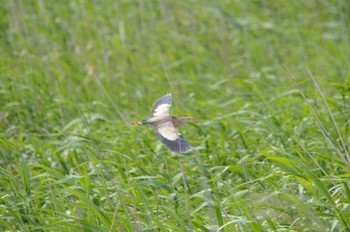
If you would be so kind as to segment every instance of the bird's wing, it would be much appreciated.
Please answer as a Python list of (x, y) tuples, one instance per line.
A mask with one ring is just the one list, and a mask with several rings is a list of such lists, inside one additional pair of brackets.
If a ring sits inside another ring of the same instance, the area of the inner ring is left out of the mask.
[(169, 116), (169, 109), (172, 103), (172, 97), (171, 93), (168, 93), (156, 101), (153, 105), (151, 111), (151, 117)]
[(169, 121), (159, 125), (155, 131), (155, 133), (160, 140), (170, 151), (180, 153), (186, 153), (190, 151), (191, 150), (191, 146), (185, 139), (177, 130), (170, 121)]

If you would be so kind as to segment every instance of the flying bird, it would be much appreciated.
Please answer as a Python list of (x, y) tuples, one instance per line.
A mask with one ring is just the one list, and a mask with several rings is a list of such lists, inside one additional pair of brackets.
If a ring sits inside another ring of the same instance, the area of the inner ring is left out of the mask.
[(190, 117), (182, 117), (170, 116), (169, 109), (172, 104), (172, 96), (170, 92), (156, 101), (153, 105), (151, 111), (151, 118), (147, 119), (140, 122), (134, 122), (131, 124), (138, 125), (143, 125), (148, 124), (154, 128), (155, 133), (159, 139), (170, 151), (180, 153), (185, 153), (189, 152), (192, 148), (191, 146), (179, 132), (176, 128), (188, 122), (192, 121), (197, 119)]

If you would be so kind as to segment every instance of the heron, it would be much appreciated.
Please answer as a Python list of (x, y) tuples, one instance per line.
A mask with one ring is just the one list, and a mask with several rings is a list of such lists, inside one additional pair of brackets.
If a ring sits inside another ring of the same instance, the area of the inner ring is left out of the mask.
[(196, 118), (188, 117), (181, 117), (171, 116), (169, 113), (169, 109), (172, 104), (172, 94), (168, 93), (154, 102), (151, 111), (151, 117), (147, 119), (140, 122), (134, 122), (131, 124), (138, 125), (144, 125), (148, 124), (153, 128), (155, 133), (158, 138), (171, 152), (182, 153), (186, 153), (191, 151), (192, 147), (178, 131), (176, 128), (186, 123), (191, 121), (196, 120)]

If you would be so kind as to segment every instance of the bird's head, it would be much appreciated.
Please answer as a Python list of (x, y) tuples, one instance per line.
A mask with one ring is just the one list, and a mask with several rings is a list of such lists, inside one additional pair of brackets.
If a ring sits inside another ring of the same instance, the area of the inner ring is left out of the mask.
[(172, 117), (172, 122), (175, 127), (178, 127), (188, 122), (190, 122), (198, 119), (191, 117), (180, 117), (172, 116), (171, 119)]

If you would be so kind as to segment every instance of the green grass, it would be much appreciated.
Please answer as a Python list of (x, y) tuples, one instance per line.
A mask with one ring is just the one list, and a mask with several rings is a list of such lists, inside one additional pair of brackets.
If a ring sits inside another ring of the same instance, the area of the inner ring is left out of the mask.
[[(166, 1), (4, 1), (0, 7), (0, 231), (325, 231), (350, 231), (350, 161), (347, 152), (349, 144), (350, 33), (350, 7), (346, 0), (330, 1)], [(175, 115), (192, 116), (202, 119), (182, 128), (181, 132), (195, 148), (191, 153), (181, 156), (168, 152), (158, 141), (150, 128), (132, 126), (130, 122), (147, 118), (151, 106), (154, 100), (169, 92), (175, 97), (172, 111)]]

